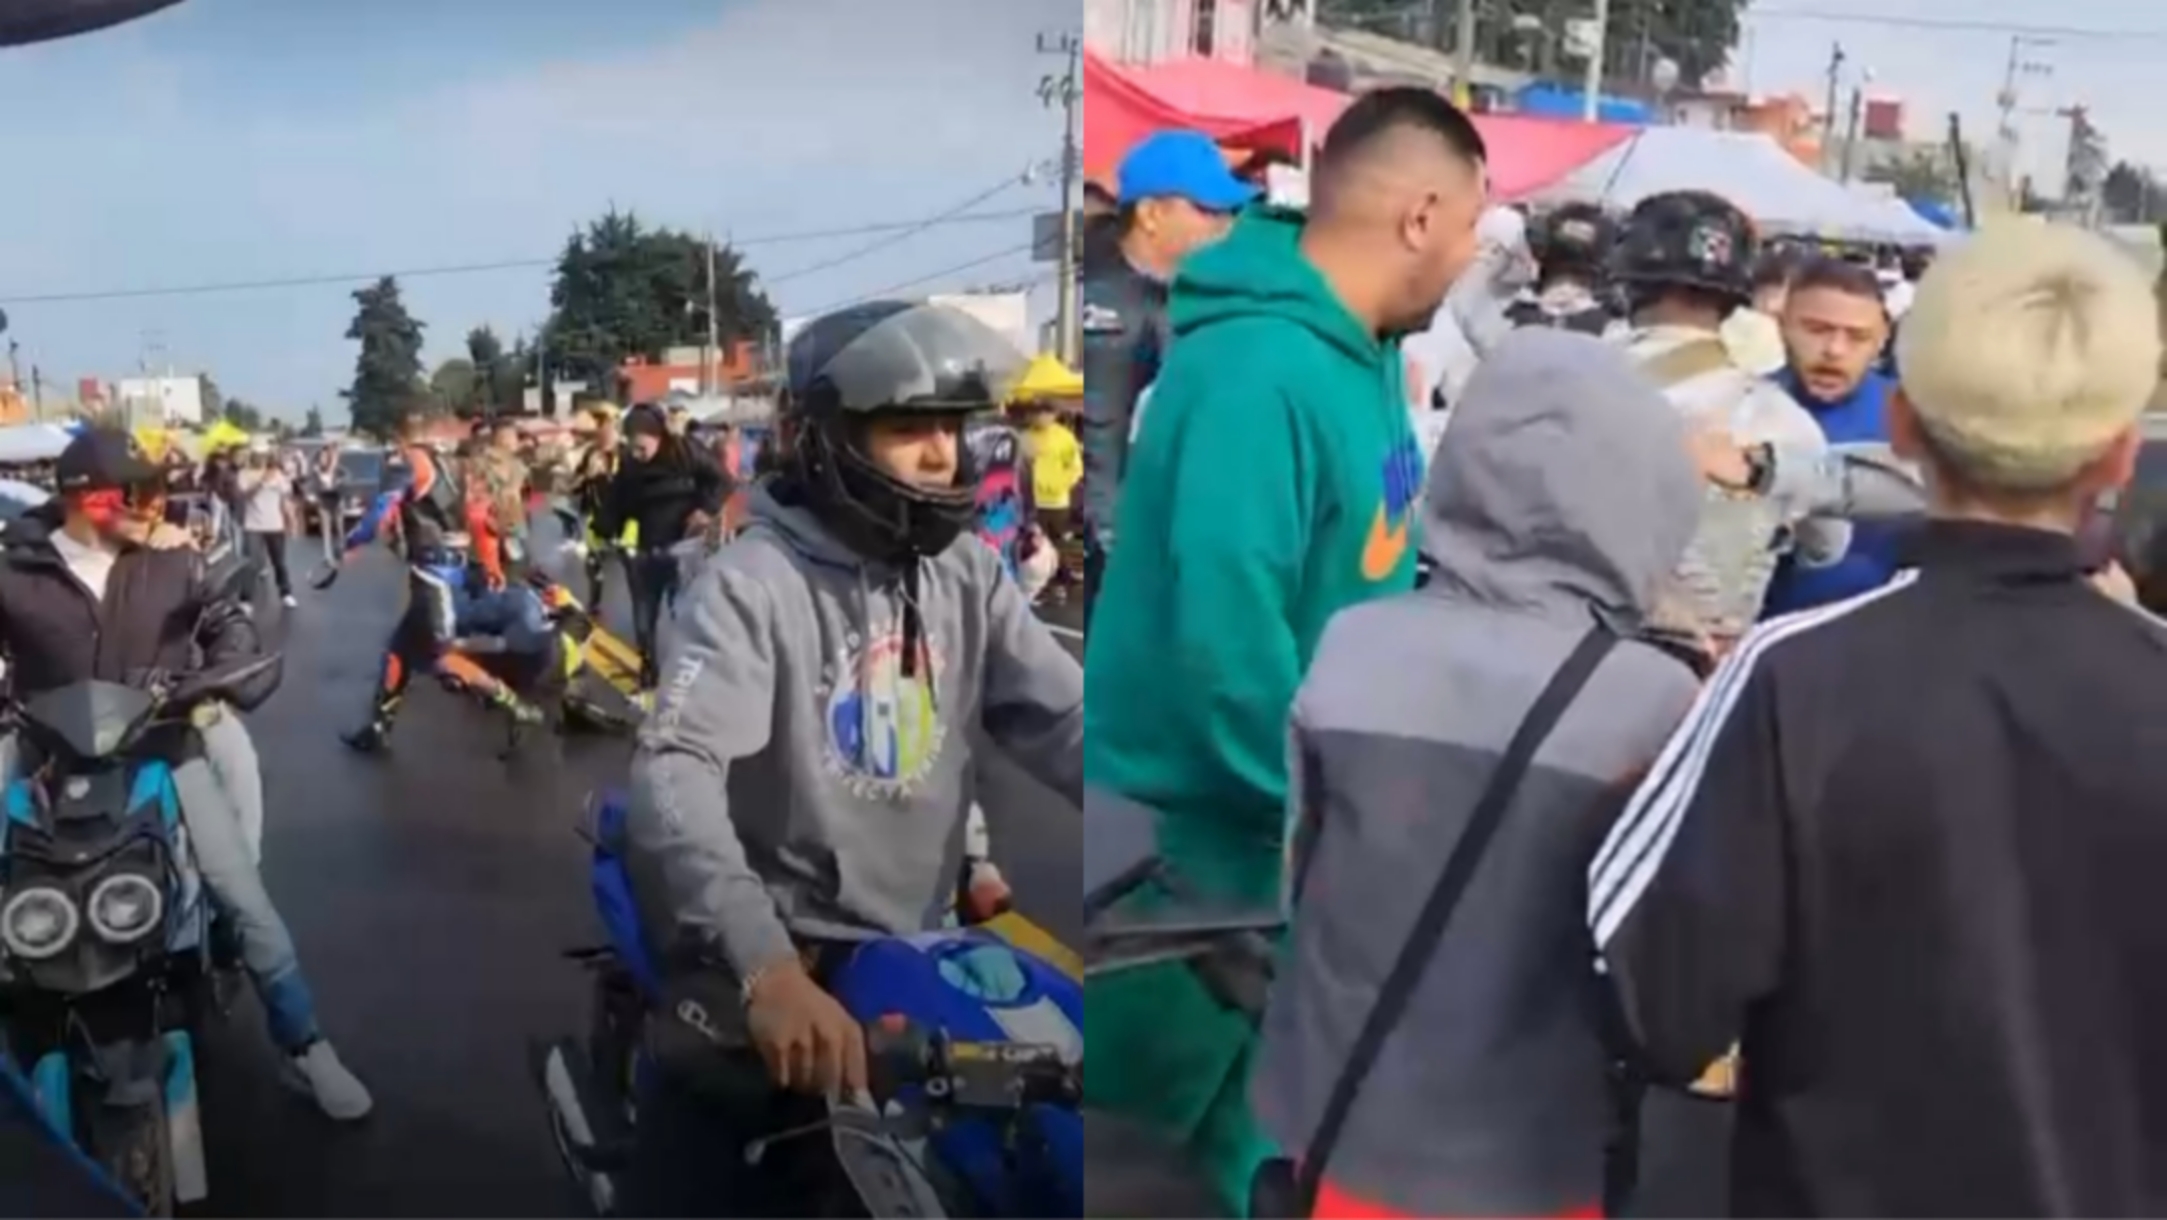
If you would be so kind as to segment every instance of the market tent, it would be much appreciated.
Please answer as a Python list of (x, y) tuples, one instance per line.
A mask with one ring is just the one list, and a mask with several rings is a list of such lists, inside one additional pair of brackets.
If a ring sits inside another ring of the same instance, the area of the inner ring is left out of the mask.
[(1033, 359), (1011, 392), (1012, 399), (1023, 401), (1080, 397), (1084, 393), (1085, 383), (1082, 375), (1051, 354), (1041, 353)]
[(1226, 147), (1269, 150), (1298, 160), (1302, 150), (1302, 125), (1299, 118), (1289, 112), (1263, 117), (1185, 111), (1158, 97), (1124, 70), (1109, 63), (1087, 50), (1084, 54), (1084, 168), (1088, 178), (1111, 183), (1120, 160), (1130, 147), (1155, 131), (1179, 128), (1199, 129)]
[(67, 428), (52, 424), (25, 424), (0, 428), (0, 465), (33, 463), (57, 459), (74, 437)]
[[(1126, 150), (1152, 131), (1180, 127), (1201, 130), (1230, 148), (1267, 148), (1298, 159), (1304, 138), (1317, 142), (1353, 98), (1349, 95), (1220, 60), (1188, 59), (1129, 70), (1086, 56), (1086, 173), (1108, 181)], [(1549, 184), (1632, 135), (1633, 127), (1521, 115), (1481, 114), (1473, 117), (1488, 147), (1491, 191), (1499, 199), (1516, 200)]]
[(1766, 134), (1678, 127), (1650, 127), (1598, 155), (1534, 194), (1538, 203), (1597, 202), (1614, 209), (1628, 209), (1650, 195), (1679, 190), (1707, 190), (1726, 197), (1752, 217), (1764, 230), (1809, 235), (1832, 240), (1902, 242), (1934, 240), (1933, 227), (1915, 216), (1899, 218), (1801, 163)]

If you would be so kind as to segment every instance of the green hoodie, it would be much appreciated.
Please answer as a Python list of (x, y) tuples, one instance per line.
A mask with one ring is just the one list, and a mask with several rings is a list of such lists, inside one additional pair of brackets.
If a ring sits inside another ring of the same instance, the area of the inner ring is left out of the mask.
[(1278, 879), (1286, 785), (1285, 724), (1292, 699), (1327, 620), (1344, 606), (1410, 589), (1414, 575), (1413, 512), (1424, 465), (1413, 438), (1397, 344), (1380, 341), (1344, 307), (1299, 249), (1300, 218), (1293, 213), (1253, 208), (1224, 241), (1188, 259), (1175, 279), (1168, 313), (1175, 337), (1142, 413), (1118, 511), (1112, 560), (1094, 610), (1087, 645), (1086, 774), (1090, 783), (1161, 810), (1160, 849), (1191, 882), (1231, 897), (1268, 898)]
[[(1275, 899), (1283, 861), (1286, 721), (1300, 680), (1328, 619), (1344, 606), (1411, 588), (1414, 570), (1411, 516), (1421, 476), (1396, 345), (1380, 342), (1347, 311), (1299, 249), (1300, 219), (1285, 212), (1249, 211), (1225, 241), (1192, 257), (1176, 275), (1169, 307), (1174, 339), (1141, 414), (1118, 505), (1111, 559), (1086, 639), (1085, 780), (1160, 810), (1158, 849), (1199, 892), (1252, 903)], [(1225, 1205), (1243, 1214), (1253, 1171), (1272, 1151), (1248, 1113), (1247, 1080), (1254, 1030), (1250, 1017), (1223, 1006), (1185, 963), (1111, 974), (1087, 985), (1086, 1041), (1093, 1051), (1085, 1092), (1094, 1108), (1138, 1120), (1184, 1146), (1209, 1174)]]

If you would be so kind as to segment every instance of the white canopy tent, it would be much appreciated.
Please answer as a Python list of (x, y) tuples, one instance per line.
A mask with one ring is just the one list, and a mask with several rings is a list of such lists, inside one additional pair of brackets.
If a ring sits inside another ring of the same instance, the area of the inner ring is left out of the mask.
[(1650, 195), (1679, 190), (1707, 190), (1726, 197), (1747, 213), (1764, 230), (1838, 240), (1917, 244), (1937, 243), (1943, 233), (1896, 200), (1876, 201), (1848, 189), (1796, 160), (1768, 135), (1687, 127), (1648, 127), (1532, 196), (1537, 203), (1594, 202), (1623, 212)]
[(0, 427), (0, 465), (12, 465), (54, 460), (62, 453), (73, 438), (73, 433), (58, 424), (24, 424), (10, 427)]

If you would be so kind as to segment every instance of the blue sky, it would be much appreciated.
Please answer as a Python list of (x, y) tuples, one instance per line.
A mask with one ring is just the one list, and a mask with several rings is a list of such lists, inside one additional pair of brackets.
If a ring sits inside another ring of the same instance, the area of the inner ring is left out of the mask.
[[(23, 359), (54, 383), (127, 374), (154, 344), (182, 371), (209, 371), (227, 392), (296, 419), (313, 403), (338, 420), (355, 350), (343, 337), (358, 283), (42, 304), (27, 297), (547, 259), (577, 225), (614, 204), (654, 221), (737, 239), (785, 315), (812, 310), (1027, 243), (1023, 218), (939, 226), (822, 272), (790, 274), (880, 240), (878, 235), (785, 242), (765, 238), (932, 216), (991, 189), (1058, 152), (1060, 116), (1038, 105), (1034, 86), (1059, 60), (1034, 54), (1034, 35), (1078, 26), (1074, 0), (186, 0), (176, 8), (113, 31), (0, 53), (6, 187), (0, 189), (0, 293)], [(461, 350), (468, 327), (488, 322), (508, 338), (546, 313), (548, 268), (402, 278), (409, 307), (428, 327), (430, 362)], [(908, 288), (920, 293), (1044, 275), (1019, 253)], [(1004, 212), (1056, 206), (1050, 185), (1011, 183), (973, 210)]]

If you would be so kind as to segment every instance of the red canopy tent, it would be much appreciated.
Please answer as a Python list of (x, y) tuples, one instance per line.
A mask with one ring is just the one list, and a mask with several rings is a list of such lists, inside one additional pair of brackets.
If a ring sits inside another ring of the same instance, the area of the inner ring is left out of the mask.
[[(1137, 68), (1120, 68), (1086, 54), (1085, 169), (1089, 176), (1108, 181), (1126, 150), (1151, 131), (1179, 127), (1201, 130), (1228, 147), (1269, 149), (1299, 158), (1303, 138), (1317, 142), (1352, 99), (1349, 95), (1220, 60), (1190, 59)], [(1490, 152), (1489, 169), (1493, 196), (1508, 201), (1543, 188), (1630, 136), (1637, 128), (1522, 115), (1483, 114), (1473, 116)]]

